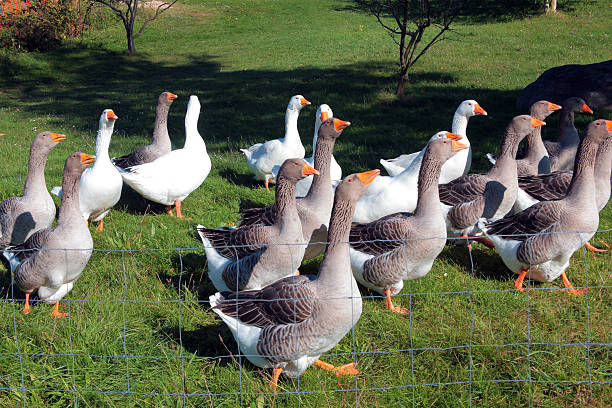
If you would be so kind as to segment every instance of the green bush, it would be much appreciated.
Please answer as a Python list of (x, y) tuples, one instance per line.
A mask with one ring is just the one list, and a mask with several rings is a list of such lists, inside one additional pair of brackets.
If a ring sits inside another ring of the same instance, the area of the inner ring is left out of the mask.
[(80, 37), (89, 26), (92, 3), (88, 0), (29, 0), (29, 5), (26, 9), (9, 14), (0, 21), (0, 47), (31, 51), (45, 51), (59, 46), (64, 39)]

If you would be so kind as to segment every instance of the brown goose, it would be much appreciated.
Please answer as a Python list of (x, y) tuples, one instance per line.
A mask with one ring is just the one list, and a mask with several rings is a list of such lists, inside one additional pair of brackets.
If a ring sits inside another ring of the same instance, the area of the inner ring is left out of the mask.
[[(324, 245), (319, 243), (327, 241), (327, 227), (333, 203), (334, 195), (331, 183), (330, 163), (335, 142), (345, 128), (349, 126), (351, 122), (343, 121), (337, 118), (327, 118), (321, 125), (318, 132), (317, 147), (314, 158), (314, 168), (318, 170), (321, 174), (315, 175), (310, 189), (305, 197), (297, 199), (297, 208), (302, 227), (304, 242), (310, 242), (304, 256), (305, 260), (312, 258), (323, 252)], [(240, 227), (259, 224), (266, 225), (272, 225), (276, 220), (275, 216), (276, 212), (275, 204), (264, 208), (249, 209), (243, 212)]]
[(393, 305), (391, 295), (396, 295), (403, 287), (403, 280), (411, 280), (425, 276), (431, 268), (434, 261), (445, 246), (446, 238), (446, 227), (439, 199), (438, 184), (443, 164), (456, 153), (470, 147), (457, 141), (444, 138), (430, 141), (425, 151), (419, 173), (418, 188), (418, 200), (414, 214), (410, 213), (396, 213), (367, 224), (359, 224), (352, 226), (350, 234), (350, 256), (353, 273), (358, 282), (386, 296), (386, 307), (394, 313), (409, 314), (409, 310)]
[(516, 289), (522, 289), (524, 277), (544, 282), (550, 282), (561, 276), (566, 287), (574, 294), (583, 293), (574, 289), (565, 273), (573, 253), (582, 246), (594, 235), (599, 223), (599, 213), (596, 199), (594, 166), (596, 154), (601, 143), (612, 138), (612, 122), (601, 119), (589, 123), (575, 161), (575, 170), (566, 195), (561, 199), (540, 202), (517, 214), (486, 224), (484, 220), (480, 221), (481, 228), (494, 243), (497, 250), (507, 267), (519, 275), (515, 283)]
[(24, 315), (30, 313), (29, 297), (32, 291), (37, 290), (40, 299), (46, 302), (55, 304), (51, 315), (60, 318), (68, 314), (59, 312), (59, 301), (69, 292), (87, 264), (93, 250), (93, 243), (89, 230), (83, 220), (79, 205), (79, 180), (87, 165), (95, 160), (95, 156), (79, 153), (72, 153), (65, 162), (62, 185), (63, 193), (56, 227), (42, 229), (32, 235), (23, 244), (9, 247), (2, 253), (9, 261), (15, 282), (26, 294), (26, 301), (23, 311)]
[(28, 167), (28, 172), (25, 183), (23, 196), (9, 197), (0, 204), (0, 249), (4, 249), (9, 245), (17, 245), (22, 243), (37, 230), (50, 227), (55, 217), (56, 211), (54, 202), (49, 193), (45, 182), (44, 169), (49, 153), (61, 140), (65, 140), (65, 135), (51, 132), (42, 132), (36, 135), (31, 145)]
[(210, 296), (211, 307), (229, 327), (243, 354), (257, 367), (273, 368), (273, 377), (270, 385), (274, 391), (281, 372), (293, 377), (300, 374), (313, 364), (336, 373), (351, 375), (358, 374), (353, 363), (337, 367), (319, 360), (320, 355), (332, 349), (358, 321), (362, 311), (362, 301), (357, 284), (351, 273), (348, 242), (352, 216), (356, 201), (375, 177), (379, 174), (379, 169), (368, 172), (350, 175), (337, 187), (329, 228), (329, 242), (318, 275), (291, 276), (278, 281), (258, 291), (224, 292)]
[(281, 167), (277, 183), (275, 208), (277, 212), (275, 218), (278, 221), (271, 225), (260, 225), (230, 229), (208, 229), (198, 224), (197, 230), (203, 242), (208, 262), (208, 275), (217, 289), (221, 291), (252, 289), (258, 289), (279, 279), (295, 274), (303, 258), (305, 248), (302, 236), (302, 228), (296, 207), (295, 192), (296, 183), (310, 174), (318, 174), (317, 170), (308, 165), (303, 159), (287, 159)]
[(487, 174), (468, 174), (450, 182), (439, 186), (440, 197), (447, 226), (448, 235), (454, 237), (467, 237), (474, 234), (477, 230), (477, 223), (480, 218), (500, 218), (508, 213), (515, 202), (518, 188), (517, 177), (517, 168), (515, 158), (520, 141), (536, 127), (544, 125), (546, 123), (528, 115), (521, 115), (513, 118), (507, 127), (502, 140), (500, 154), (495, 164)]
[(141, 147), (127, 155), (112, 159), (112, 163), (116, 166), (125, 169), (132, 166), (148, 163), (171, 151), (171, 143), (167, 127), (168, 115), (171, 104), (178, 96), (170, 92), (166, 91), (161, 93), (158, 99), (153, 135), (153, 141), (151, 144)]
[(586, 113), (593, 114), (593, 112), (583, 99), (576, 97), (572, 97), (563, 101), (562, 105), (562, 109), (559, 116), (558, 129), (559, 136), (557, 142), (547, 141), (543, 141), (549, 156), (550, 160), (551, 171), (564, 170), (572, 170), (580, 138), (574, 124), (574, 113)]

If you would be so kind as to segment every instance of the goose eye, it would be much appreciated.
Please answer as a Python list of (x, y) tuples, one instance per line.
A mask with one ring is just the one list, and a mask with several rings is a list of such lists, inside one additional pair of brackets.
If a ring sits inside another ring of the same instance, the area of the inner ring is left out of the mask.
[(446, 144), (447, 142), (445, 139), (444, 143)]
[(348, 179), (348, 181), (350, 184), (353, 180), (354, 179)]

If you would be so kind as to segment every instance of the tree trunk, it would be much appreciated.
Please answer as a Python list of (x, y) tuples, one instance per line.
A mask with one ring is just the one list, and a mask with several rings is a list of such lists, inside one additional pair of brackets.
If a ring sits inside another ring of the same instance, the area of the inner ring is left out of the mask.
[(135, 43), (133, 35), (133, 27), (129, 27), (131, 26), (129, 24), (125, 24), (126, 34), (128, 49), (128, 53), (130, 54), (134, 54), (135, 52)]
[(406, 74), (402, 74), (399, 76), (398, 85), (396, 91), (396, 96), (401, 99), (403, 97), (407, 76)]

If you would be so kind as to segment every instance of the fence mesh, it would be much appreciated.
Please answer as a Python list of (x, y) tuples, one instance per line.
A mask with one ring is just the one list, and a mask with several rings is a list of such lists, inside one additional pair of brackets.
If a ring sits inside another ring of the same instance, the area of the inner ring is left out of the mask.
[[(60, 303), (63, 310), (70, 313), (64, 320), (46, 317), (50, 309), (37, 299), (31, 299), (34, 315), (22, 316), (23, 295), (10, 281), (5, 283), (5, 295), (1, 303), (5, 331), (1, 359), (0, 389), (13, 406), (263, 406), (269, 401), (292, 406), (344, 405), (354, 407), (399, 404), (417, 406), (490, 406), (511, 404), (522, 406), (558, 405), (565, 402), (583, 405), (609, 402), (612, 373), (610, 254), (591, 254), (582, 249), (573, 255), (570, 278), (578, 289), (588, 289), (583, 297), (570, 296), (560, 283), (541, 284), (525, 280), (527, 290), (520, 292), (510, 285), (514, 278), (494, 252), (477, 247), (471, 253), (461, 244), (446, 247), (426, 278), (406, 282), (403, 291), (392, 299), (410, 310), (409, 316), (396, 316), (384, 308), (384, 297), (360, 287), (363, 304), (361, 319), (342, 341), (320, 359), (339, 365), (354, 362), (360, 374), (341, 378), (313, 366), (295, 379), (281, 377), (276, 393), (269, 389), (270, 370), (260, 369), (249, 363), (226, 327), (210, 309), (208, 296), (216, 291), (206, 278), (204, 248), (151, 248), (115, 250), (95, 249), (91, 259), (102, 259), (95, 271), (88, 265), (76, 286)], [(166, 274), (155, 267), (155, 259), (167, 259), (174, 267)], [(316, 273), (319, 260), (306, 265), (306, 273)], [(605, 238), (612, 230), (600, 230)]]

